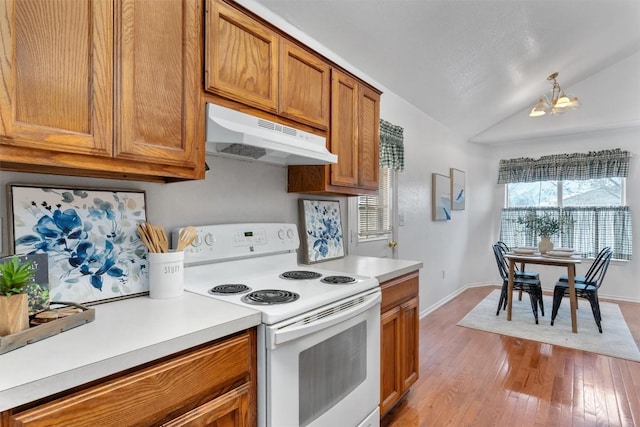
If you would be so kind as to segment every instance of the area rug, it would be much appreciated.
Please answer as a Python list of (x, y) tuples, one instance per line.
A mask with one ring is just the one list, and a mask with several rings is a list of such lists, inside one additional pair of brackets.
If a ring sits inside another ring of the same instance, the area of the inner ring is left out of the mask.
[(600, 302), (603, 333), (599, 333), (588, 301), (580, 299), (577, 314), (578, 334), (572, 333), (568, 297), (563, 301), (553, 326), (550, 325), (552, 305), (552, 296), (544, 295), (545, 317), (539, 317), (539, 325), (535, 324), (528, 295), (524, 293), (521, 302), (514, 296), (512, 312), (512, 321), (507, 321), (506, 310), (495, 316), (501, 290), (494, 290), (459, 322), (459, 326), (561, 346), (640, 362), (640, 352), (631, 334), (618, 305), (614, 303)]

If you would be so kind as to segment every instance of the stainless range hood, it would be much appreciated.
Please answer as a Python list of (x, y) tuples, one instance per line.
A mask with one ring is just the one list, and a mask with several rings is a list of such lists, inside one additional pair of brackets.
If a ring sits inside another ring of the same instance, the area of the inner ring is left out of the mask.
[(207, 103), (207, 129), (206, 150), (208, 154), (218, 155), (283, 165), (314, 165), (337, 163), (337, 156), (328, 151), (326, 147), (326, 139), (320, 136), (214, 104)]

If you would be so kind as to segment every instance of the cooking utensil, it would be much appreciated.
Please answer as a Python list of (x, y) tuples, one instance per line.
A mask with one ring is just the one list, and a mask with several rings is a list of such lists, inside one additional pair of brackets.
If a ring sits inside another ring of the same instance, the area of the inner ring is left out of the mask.
[(169, 252), (169, 246), (167, 236), (164, 227), (157, 225), (153, 225), (152, 228), (156, 237), (156, 242), (160, 250), (160, 252), (165, 253)]
[(154, 253), (162, 252), (157, 240), (157, 238), (152, 228), (151, 224), (147, 223), (139, 223), (137, 226), (138, 233), (142, 242), (146, 246), (148, 251)]
[(194, 241), (197, 236), (197, 229), (192, 226), (187, 226), (180, 230), (176, 251), (183, 251), (187, 247)]

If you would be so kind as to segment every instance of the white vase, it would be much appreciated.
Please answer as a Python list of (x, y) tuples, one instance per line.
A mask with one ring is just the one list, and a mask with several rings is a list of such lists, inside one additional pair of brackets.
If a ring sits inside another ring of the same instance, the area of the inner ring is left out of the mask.
[(551, 242), (550, 237), (544, 236), (542, 236), (538, 245), (540, 253), (543, 254), (553, 250), (554, 246), (553, 242)]

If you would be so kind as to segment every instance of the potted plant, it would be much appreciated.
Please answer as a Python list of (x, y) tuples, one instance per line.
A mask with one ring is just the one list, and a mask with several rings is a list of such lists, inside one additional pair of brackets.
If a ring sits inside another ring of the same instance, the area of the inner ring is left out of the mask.
[(525, 216), (517, 218), (517, 222), (522, 225), (528, 230), (532, 232), (537, 236), (540, 236), (540, 241), (538, 245), (541, 255), (552, 250), (554, 246), (550, 239), (551, 236), (556, 234), (560, 229), (561, 221), (549, 215), (545, 215), (539, 216), (532, 212)]
[(30, 261), (21, 262), (17, 256), (13, 256), (10, 260), (0, 264), (0, 336), (9, 335), (28, 329), (29, 325), (28, 309), (28, 299), (26, 291), (26, 286), (32, 283), (35, 272)]

